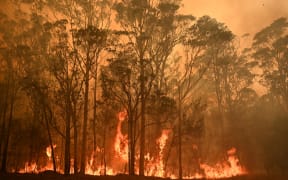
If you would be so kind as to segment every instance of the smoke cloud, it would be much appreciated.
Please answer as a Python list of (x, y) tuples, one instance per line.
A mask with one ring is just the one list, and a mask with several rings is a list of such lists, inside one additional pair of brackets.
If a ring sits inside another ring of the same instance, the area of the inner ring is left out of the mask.
[(280, 17), (288, 16), (288, 0), (252, 0), (219, 0), (215, 1), (207, 0), (183, 0), (182, 5), (182, 12), (186, 14), (192, 14), (195, 16), (199, 17), (204, 15), (208, 15), (215, 18), (219, 21), (224, 23), (236, 34), (241, 36), (246, 33), (254, 34), (256, 33), (268, 25), (272, 23), (272, 21)]

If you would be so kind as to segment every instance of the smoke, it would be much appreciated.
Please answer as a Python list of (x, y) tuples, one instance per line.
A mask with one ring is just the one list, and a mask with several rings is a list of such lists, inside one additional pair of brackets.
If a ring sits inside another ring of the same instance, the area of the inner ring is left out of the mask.
[(246, 33), (254, 34), (256, 33), (268, 25), (274, 20), (280, 17), (284, 16), (288, 16), (288, 0), (276, 0), (278, 1), (270, 0), (257, 0), (253, 1), (249, 0), (243, 0), (239, 1), (235, 0), (219, 0), (215, 1), (205, 0), (183, 0), (182, 8), (182, 12), (186, 14), (192, 14), (195, 16), (199, 17), (204, 15), (208, 15), (215, 18), (219, 21), (224, 23), (236, 34), (240, 36)]

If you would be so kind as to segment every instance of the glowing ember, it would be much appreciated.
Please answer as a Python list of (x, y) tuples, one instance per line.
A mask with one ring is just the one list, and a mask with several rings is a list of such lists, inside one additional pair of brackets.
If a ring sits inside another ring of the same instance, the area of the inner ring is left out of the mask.
[[(52, 154), (51, 145), (50, 147), (49, 145), (46, 149), (46, 154), (50, 161)], [(56, 144), (54, 144), (53, 147), (54, 150), (56, 148)]]
[(115, 140), (114, 147), (115, 151), (118, 155), (123, 161), (128, 162), (128, 139), (127, 135), (123, 135), (121, 130), (122, 124), (122, 122), (126, 119), (127, 115), (127, 114), (126, 110), (123, 111), (118, 113), (118, 119), (117, 132)]
[(31, 163), (26, 162), (25, 165), (26, 166), (18, 171), (20, 173), (38, 173), (37, 166), (37, 164), (35, 162)]

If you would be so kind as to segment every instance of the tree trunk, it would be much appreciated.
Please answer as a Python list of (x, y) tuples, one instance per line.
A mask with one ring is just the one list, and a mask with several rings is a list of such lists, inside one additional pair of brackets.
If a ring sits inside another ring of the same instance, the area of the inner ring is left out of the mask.
[[(2, 144), (4, 141), (5, 137), (6, 121), (6, 117), (8, 106), (8, 88), (7, 88), (4, 99), (3, 111), (1, 110), (2, 111), (1, 118), (2, 121), (1, 126), (1, 130), (0, 134), (1, 132), (0, 147), (0, 152), (2, 155)], [(0, 161), (3, 157), (1, 155)]]
[(70, 129), (71, 111), (71, 105), (70, 96), (68, 92), (66, 95), (66, 117), (65, 132), (65, 147), (64, 164), (64, 174), (66, 175), (70, 173)]
[(34, 157), (35, 159), (35, 152), (34, 148), (35, 144), (35, 137), (34, 132), (36, 128), (36, 122), (40, 120), (39, 119), (41, 114), (39, 103), (37, 103), (34, 99), (34, 102), (32, 106), (33, 106), (33, 115), (31, 127), (30, 131), (29, 135), (30, 133), (30, 140), (29, 151), (30, 149), (29, 156), (29, 163), (32, 163), (33, 159)]
[[(95, 74), (94, 81), (93, 98), (93, 117), (92, 124), (93, 128), (92, 126), (93, 134), (93, 152), (94, 150), (93, 157), (93, 167), (94, 167), (98, 166), (96, 164), (96, 145), (97, 147), (96, 142), (96, 127), (97, 111), (97, 69), (98, 71), (97, 66), (97, 60), (96, 63)], [(105, 173), (103, 174), (106, 174), (106, 169), (105, 171), (104, 169)]]
[[(57, 169), (56, 164), (54, 149), (53, 144), (51, 132), (48, 120), (46, 109), (44, 108), (45, 121), (48, 135), (49, 142), (51, 150), (52, 161), (53, 165), (53, 170), (55, 173)], [(50, 118), (52, 118), (52, 113), (49, 109)]]
[(134, 168), (135, 162), (135, 151), (134, 140), (133, 127), (134, 125), (133, 120), (133, 116), (131, 112), (129, 112), (128, 115), (128, 163), (129, 175), (134, 175), (135, 173), (135, 166)]
[(8, 124), (7, 132), (4, 142), (3, 155), (2, 155), (3, 157), (1, 165), (1, 170), (2, 172), (6, 172), (7, 170), (7, 165), (8, 151), (10, 135), (11, 128), (13, 116), (14, 106), (14, 93), (13, 89), (15, 88), (12, 88), (12, 93), (11, 98), (10, 111), (9, 115)]
[(86, 148), (87, 134), (87, 130), (88, 112), (88, 107), (89, 101), (88, 103), (89, 87), (89, 74), (90, 70), (89, 63), (88, 65), (89, 60), (87, 60), (86, 65), (85, 82), (84, 102), (84, 116), (83, 123), (82, 140), (82, 145), (81, 158), (81, 162), (80, 173), (83, 174), (85, 173), (86, 161)]
[(107, 128), (106, 124), (104, 124), (104, 128), (103, 143), (103, 159), (104, 171), (104, 175), (106, 175), (106, 165), (107, 167), (106, 162), (106, 134)]
[(73, 108), (72, 118), (74, 130), (74, 168), (73, 166), (74, 170), (74, 174), (77, 174), (78, 172), (78, 151), (77, 146), (78, 142), (77, 137), (78, 139), (77, 123), (76, 120), (77, 122), (76, 115), (76, 103), (75, 103)]
[[(145, 157), (145, 106), (146, 104), (145, 99), (146, 101), (145, 94), (145, 87), (144, 70), (144, 62), (143, 58), (141, 58), (140, 61), (140, 80), (140, 84), (141, 90), (140, 88), (141, 102), (141, 126), (140, 143), (140, 151), (139, 168), (139, 174), (140, 176), (144, 176), (145, 162), (144, 155)], [(140, 56), (142, 57), (144, 56)]]
[(179, 167), (178, 178), (181, 180), (183, 175), (182, 174), (182, 108), (181, 93), (179, 88), (179, 95), (178, 100), (179, 104), (178, 111), (178, 140), (179, 141), (178, 144), (178, 165)]
[(98, 74), (97, 70), (98, 72), (97, 61), (96, 63), (96, 68), (95, 72), (94, 85), (93, 98), (94, 96), (93, 103), (94, 101), (93, 112), (93, 123), (92, 121), (93, 125), (93, 149), (95, 152), (96, 148), (96, 126), (97, 110), (97, 79), (98, 75), (96, 74)]

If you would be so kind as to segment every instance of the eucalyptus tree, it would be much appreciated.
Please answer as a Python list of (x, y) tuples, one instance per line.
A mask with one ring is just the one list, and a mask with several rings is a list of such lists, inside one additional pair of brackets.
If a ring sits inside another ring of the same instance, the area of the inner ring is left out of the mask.
[(182, 144), (183, 132), (182, 134), (183, 126), (182, 128), (185, 111), (187, 111), (193, 102), (193, 95), (195, 95), (198, 88), (201, 84), (201, 81), (206, 74), (212, 62), (211, 58), (205, 58), (208, 52), (211, 39), (207, 34), (207, 29), (201, 27), (206, 25), (209, 27), (208, 23), (205, 21), (210, 17), (205, 16), (200, 18), (193, 24), (188, 27), (185, 31), (185, 35), (182, 40), (182, 46), (184, 50), (184, 57), (179, 56), (175, 58), (176, 65), (172, 68), (174, 73), (174, 78), (172, 78), (170, 83), (174, 84), (173, 92), (175, 96), (177, 104), (177, 112), (178, 122), (177, 126), (178, 134), (178, 176), (181, 180), (183, 176), (182, 165)]
[(253, 50), (253, 56), (262, 71), (261, 82), (273, 96), (283, 108), (287, 111), (288, 109), (288, 65), (287, 61), (288, 57), (288, 50), (287, 46), (288, 42), (288, 35), (287, 31), (288, 27), (288, 23), (287, 18), (282, 17), (282, 18), (277, 19), (270, 25), (266, 27), (259, 32), (254, 36), (252, 48)]
[[(46, 23), (45, 25), (47, 33), (50, 35), (51, 39), (49, 43), (49, 52), (47, 61), (48, 71), (51, 76), (51, 81), (54, 82), (54, 90), (52, 93), (54, 96), (54, 101), (55, 105), (61, 109), (60, 113), (58, 117), (62, 117), (65, 122), (65, 142), (64, 169), (64, 174), (69, 174), (70, 170), (70, 144), (71, 138), (70, 134), (71, 128), (71, 119), (74, 126), (77, 126), (76, 123), (77, 110), (78, 112), (77, 106), (79, 102), (83, 83), (82, 78), (78, 64), (75, 58), (76, 54), (70, 46), (69, 48), (69, 36), (68, 31), (66, 27), (68, 22), (64, 19), (50, 23)], [(74, 158), (77, 164), (77, 155), (74, 155)], [(76, 132), (78, 132), (74, 130), (74, 137)], [(77, 140), (77, 137), (73, 139)]]
[(235, 51), (233, 48), (232, 42), (235, 37), (225, 24), (217, 22), (216, 20), (208, 16), (204, 16), (199, 19), (197, 25), (199, 29), (196, 30), (200, 32), (200, 36), (207, 39), (206, 43), (207, 49), (205, 56), (206, 59), (210, 59), (211, 63), (210, 62), (210, 67), (216, 93), (219, 113), (223, 113), (223, 98), (224, 94), (221, 90), (223, 86), (223, 79), (222, 75), (227, 68), (225, 66), (229, 60), (233, 59), (235, 55)]
[[(137, 53), (137, 61), (139, 62), (140, 72), (139, 78), (140, 82), (140, 89), (141, 103), (140, 107), (141, 115), (141, 125), (140, 148), (139, 175), (144, 175), (144, 162), (145, 140), (145, 116), (146, 102), (147, 84), (149, 80), (145, 74), (145, 70), (147, 67), (147, 61), (151, 58), (147, 56), (147, 52), (149, 45), (150, 47), (149, 41), (153, 33), (155, 26), (156, 19), (155, 15), (156, 13), (156, 9), (150, 1), (144, 0), (137, 1), (135, 0), (123, 0), (116, 4), (115, 8), (117, 13), (117, 20), (125, 32), (132, 32), (128, 34), (129, 41), (133, 44), (134, 51)], [(132, 169), (130, 173), (134, 174), (134, 169)], [(134, 168), (134, 165), (130, 165), (130, 167)]]
[(147, 102), (148, 98), (151, 93), (151, 89), (155, 88), (155, 91), (162, 91), (164, 84), (164, 73), (167, 66), (167, 60), (174, 48), (179, 42), (183, 34), (183, 29), (184, 19), (187, 20), (192, 16), (184, 16), (178, 15), (178, 10), (180, 6), (180, 1), (153, 1), (143, 0), (139, 1), (133, 0), (123, 0), (115, 4), (116, 16), (116, 20), (120, 25), (121, 30), (126, 32), (128, 41), (132, 44), (133, 50), (137, 56), (136, 60), (140, 70), (139, 73), (139, 86), (141, 99), (140, 104), (140, 145), (139, 149), (140, 153), (139, 164), (139, 175), (144, 175), (145, 165), (144, 159), (145, 147), (146, 111)]
[[(44, 120), (45, 127), (48, 133), (49, 144), (52, 149), (52, 153), (54, 172), (56, 168), (53, 149), (53, 142), (49, 123), (53, 117), (53, 115), (48, 98), (48, 84), (45, 80), (43, 70), (45, 73), (45, 58), (49, 36), (44, 32), (42, 24), (44, 18), (33, 11), (29, 14), (27, 14), (23, 17), (18, 17), (14, 20), (10, 20), (7, 17), (3, 22), (8, 26), (1, 26), (1, 32), (4, 47), (1, 52), (3, 60), (7, 61), (6, 66), (9, 71), (5, 72), (5, 76), (8, 75), (8, 82), (7, 87), (10, 92), (7, 95), (7, 100), (11, 98), (9, 102), (10, 109), (8, 121), (8, 127), (4, 124), (3, 128), (7, 128), (7, 133), (5, 137), (5, 143), (2, 162), (2, 170), (5, 171), (6, 167), (7, 156), (11, 126), (11, 122), (13, 119), (14, 104), (16, 99), (16, 95), (19, 90), (23, 90), (21, 95), (26, 94), (29, 99), (32, 103), (33, 118), (32, 122), (31, 135), (35, 129), (36, 120)], [(36, 143), (31, 141), (30, 150), (32, 157), (33, 147), (34, 147), (32, 143)], [(24, 13), (18, 8), (18, 13)], [(6, 120), (6, 113), (4, 113), (4, 117)], [(4, 101), (8, 106), (8, 101)], [(33, 138), (32, 134), (31, 138)]]
[(96, 131), (95, 127), (96, 115), (96, 104), (98, 73), (98, 69), (100, 62), (100, 55), (106, 45), (106, 41), (108, 34), (108, 28), (110, 24), (111, 8), (113, 1), (103, 0), (87, 0), (75, 1), (77, 0), (69, 1), (64, 0), (62, 1), (48, 1), (49, 6), (61, 15), (64, 15), (68, 22), (71, 35), (70, 48), (73, 50), (75, 59), (77, 62), (83, 78), (83, 97), (84, 95), (83, 104), (84, 104), (83, 111), (83, 120), (81, 158), (80, 169), (80, 173), (85, 173), (87, 150), (87, 127), (89, 116), (89, 102), (90, 82), (93, 77), (94, 81), (94, 99), (93, 127), (94, 149), (96, 146)]
[(15, 104), (17, 99), (17, 95), (20, 89), (20, 80), (21, 64), (19, 59), (17, 56), (17, 52), (20, 42), (21, 36), (24, 31), (19, 31), (21, 24), (15, 20), (10, 18), (4, 13), (1, 12), (1, 23), (6, 25), (0, 27), (1, 39), (0, 59), (1, 67), (1, 90), (3, 93), (3, 99), (1, 99), (1, 122), (0, 150), (2, 155), (1, 162), (1, 171), (7, 171), (7, 163), (9, 146), (10, 138), (11, 134), (12, 122), (14, 118), (14, 114)]
[(107, 67), (102, 68), (101, 77), (102, 95), (105, 99), (109, 99), (119, 105), (119, 109), (124, 108), (127, 114), (128, 124), (128, 164), (129, 174), (132, 175), (135, 173), (135, 154), (136, 138), (137, 120), (139, 115), (138, 108), (141, 98), (140, 88), (138, 84), (139, 73), (140, 71), (139, 66), (137, 60), (136, 62), (137, 57), (130, 44), (124, 43), (120, 43), (109, 50), (113, 52), (113, 56), (108, 60), (110, 61)]

